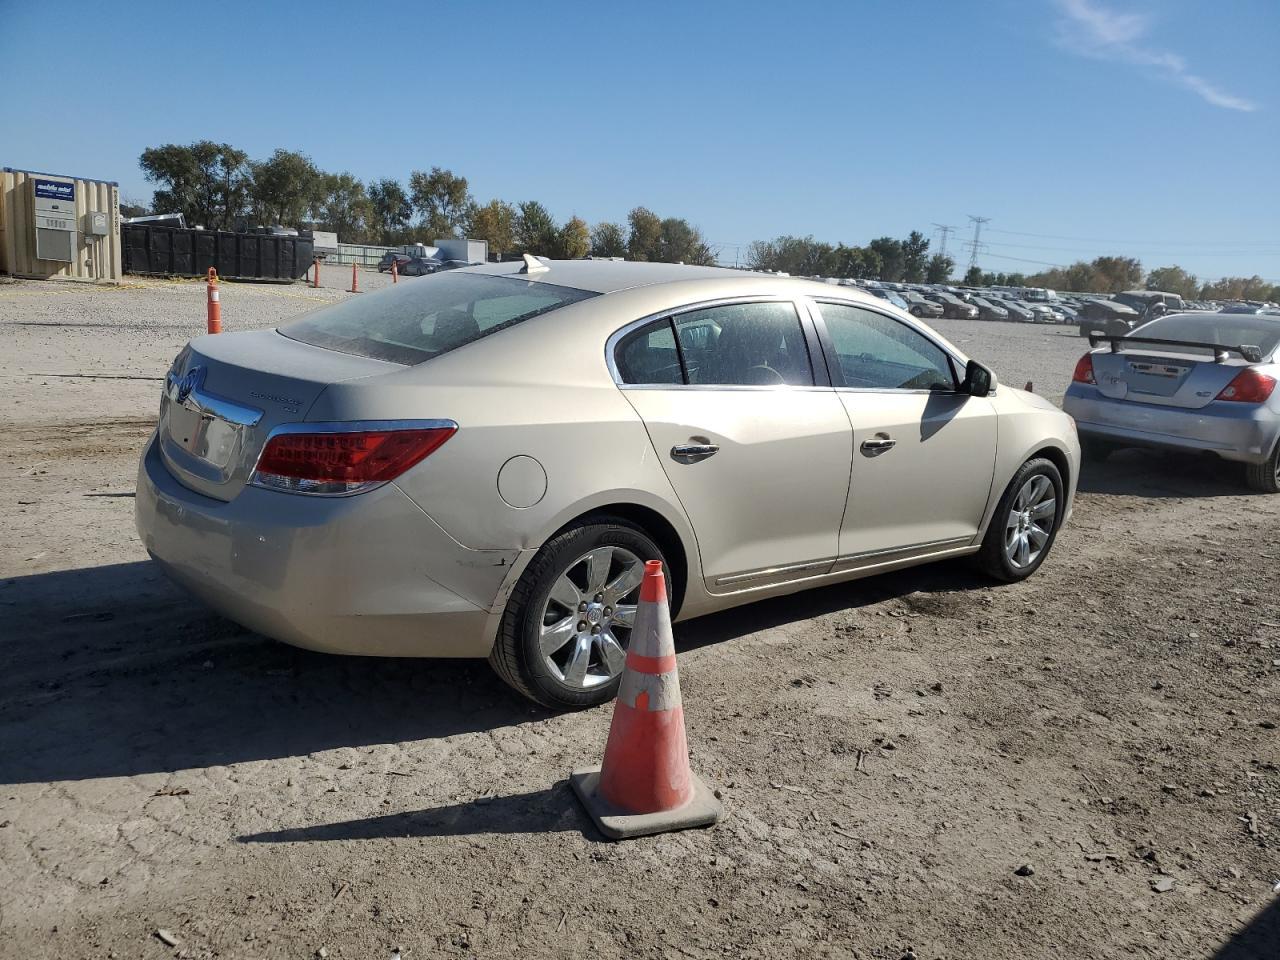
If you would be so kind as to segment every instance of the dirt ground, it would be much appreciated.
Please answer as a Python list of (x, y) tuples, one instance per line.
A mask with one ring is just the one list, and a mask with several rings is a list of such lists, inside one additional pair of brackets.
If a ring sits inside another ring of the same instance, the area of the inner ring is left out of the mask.
[[(922, 568), (754, 605), (676, 628), (694, 768), (721, 791), (728, 818), (714, 829), (611, 844), (594, 833), (565, 782), (570, 769), (599, 759), (610, 711), (553, 716), (518, 699), (480, 662), (362, 660), (310, 654), (267, 641), (219, 618), (170, 585), (147, 560), (132, 526), (136, 458), (154, 422), (161, 376), (184, 341), (203, 330), (202, 284), (151, 282), (108, 291), (33, 283), (0, 285), (0, 755), (0, 958), (303, 957), (552, 957), (1187, 958), (1280, 958), (1280, 597), (1280, 498), (1248, 494), (1237, 470), (1190, 459), (1127, 452), (1084, 474), (1075, 515), (1045, 567), (1026, 584), (993, 588), (958, 563)], [(937, 326), (1008, 381), (1059, 398), (1083, 345), (1063, 329), (939, 321)], [(226, 284), (222, 298), (227, 329), (261, 326), (342, 295), (338, 290)]]

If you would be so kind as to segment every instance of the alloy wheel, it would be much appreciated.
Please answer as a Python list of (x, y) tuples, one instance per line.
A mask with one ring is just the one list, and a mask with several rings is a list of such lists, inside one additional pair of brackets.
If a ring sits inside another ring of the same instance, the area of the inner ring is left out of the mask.
[(1013, 501), (1006, 523), (1004, 549), (1006, 557), (1015, 569), (1026, 569), (1038, 560), (1053, 531), (1057, 512), (1056, 494), (1052, 480), (1043, 474), (1037, 474), (1028, 479), (1019, 490)]
[(541, 616), (540, 649), (547, 669), (565, 685), (577, 689), (589, 689), (607, 683), (622, 672), (644, 572), (644, 562), (630, 550), (616, 546), (600, 546), (571, 562), (553, 584)]

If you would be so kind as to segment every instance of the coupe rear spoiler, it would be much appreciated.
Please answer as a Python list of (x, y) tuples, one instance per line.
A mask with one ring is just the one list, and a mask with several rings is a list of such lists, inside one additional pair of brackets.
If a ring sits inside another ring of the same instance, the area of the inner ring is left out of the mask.
[(1126, 344), (1144, 344), (1171, 347), (1189, 347), (1213, 351), (1215, 363), (1225, 363), (1230, 353), (1237, 353), (1250, 363), (1259, 363), (1262, 359), (1262, 352), (1260, 346), (1244, 344), (1237, 346), (1227, 346), (1219, 344), (1140, 337), (1122, 334), (1111, 335), (1100, 331), (1092, 331), (1088, 336), (1090, 346), (1096, 348), (1102, 343), (1110, 343), (1111, 353), (1118, 353)]

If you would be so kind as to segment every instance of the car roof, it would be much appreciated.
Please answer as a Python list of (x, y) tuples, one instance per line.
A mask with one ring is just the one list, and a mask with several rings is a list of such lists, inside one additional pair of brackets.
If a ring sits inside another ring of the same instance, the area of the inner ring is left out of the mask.
[(541, 260), (548, 269), (531, 274), (523, 274), (524, 263), (518, 261), (463, 268), (458, 272), (520, 277), (524, 280), (549, 283), (602, 294), (612, 293), (643, 286), (701, 279), (726, 280), (745, 277), (775, 277), (771, 274), (724, 268), (648, 262), (600, 260)]

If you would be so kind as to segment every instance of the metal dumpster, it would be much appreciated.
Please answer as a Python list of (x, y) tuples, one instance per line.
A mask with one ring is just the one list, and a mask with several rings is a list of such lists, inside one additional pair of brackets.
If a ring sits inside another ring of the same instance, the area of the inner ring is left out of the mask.
[(199, 277), (206, 274), (209, 267), (214, 267), (220, 277), (231, 279), (290, 281), (301, 278), (313, 263), (313, 244), (311, 239), (291, 236), (210, 231), (141, 224), (126, 224), (122, 226), (123, 271), (132, 274)]

